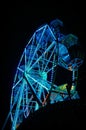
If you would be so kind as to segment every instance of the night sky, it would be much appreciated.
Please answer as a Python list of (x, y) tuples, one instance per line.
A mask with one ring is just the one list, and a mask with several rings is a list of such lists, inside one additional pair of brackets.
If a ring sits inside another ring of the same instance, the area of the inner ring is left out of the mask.
[[(86, 33), (85, 26), (86, 28), (85, 17), (85, 10), (84, 3), (76, 3), (71, 1), (67, 2), (63, 2), (53, 1), (52, 2), (48, 1), (47, 3), (43, 1), (41, 1), (37, 3), (32, 1), (33, 2), (23, 2), (19, 3), (17, 2), (13, 3), (7, 2), (9, 3), (3, 3), (1, 4), (2, 8), (0, 9), (1, 17), (0, 15), (1, 27), (1, 41), (0, 54), (1, 58), (0, 67), (0, 103), (0, 127), (2, 127), (4, 121), (9, 111), (10, 103), (10, 99), (12, 86), (13, 80), (18, 63), (22, 54), (23, 50), (30, 38), (36, 30), (37, 28), (46, 23), (50, 23), (52, 20), (57, 18), (64, 22), (64, 29), (67, 34), (70, 33), (74, 34), (74, 35), (78, 36), (79, 40), (84, 52), (86, 52), (85, 46), (86, 40)], [(79, 75), (79, 92), (81, 99), (81, 100), (85, 105), (86, 101), (86, 90), (85, 86), (86, 76), (86, 56), (83, 64), (80, 68)]]

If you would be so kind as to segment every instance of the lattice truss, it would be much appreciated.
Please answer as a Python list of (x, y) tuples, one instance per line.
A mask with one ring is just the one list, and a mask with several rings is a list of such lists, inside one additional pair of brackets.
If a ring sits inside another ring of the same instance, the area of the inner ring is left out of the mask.
[[(47, 24), (46, 24), (41, 27), (37, 29), (33, 35), (24, 49), (23, 53), (20, 59), (14, 79), (11, 96), (10, 107), (11, 118), (12, 124), (12, 130), (15, 130), (17, 126), (18, 125), (23, 122), (23, 119), (28, 117), (30, 113), (31, 113), (37, 110), (41, 107), (47, 105), (48, 100), (51, 104), (59, 101), (70, 100), (69, 95), (67, 89), (66, 90), (67, 83), (58, 86), (54, 84), (55, 72), (57, 66), (59, 65), (73, 72), (73, 78), (72, 76), (73, 81), (77, 79), (78, 73), (78, 68), (83, 62), (84, 61), (80, 58), (76, 57), (72, 59), (71, 59), (70, 55), (68, 51), (69, 48), (74, 45), (77, 44), (77, 37), (72, 34), (64, 35), (60, 33), (58, 26), (57, 27), (57, 33), (56, 35), (55, 28), (51, 29), (53, 28)], [(73, 82), (72, 86), (70, 92), (71, 99), (75, 99), (80, 97), (79, 96), (76, 90), (76, 84)], [(58, 20), (55, 21), (58, 23)]]

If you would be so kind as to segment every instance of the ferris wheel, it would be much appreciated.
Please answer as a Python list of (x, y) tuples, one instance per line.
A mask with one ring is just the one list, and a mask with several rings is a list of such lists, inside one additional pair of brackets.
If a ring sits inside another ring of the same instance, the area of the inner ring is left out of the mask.
[[(68, 43), (68, 39), (73, 38), (75, 36), (71, 34), (66, 36), (60, 33), (59, 28), (59, 26), (63, 26), (61, 21), (57, 19), (54, 23), (56, 22), (57, 23), (55, 27), (51, 26), (56, 24), (49, 24), (51, 25), (46, 24), (37, 29), (32, 36), (29, 41), (24, 50), (19, 62), (14, 79), (11, 96), (10, 107), (12, 126), (11, 130), (15, 130), (19, 124), (20, 125), (22, 123), (24, 118), (26, 118), (32, 113), (37, 110), (41, 107), (43, 107), (47, 105), (48, 99), (51, 104), (60, 101), (62, 101), (68, 98), (67, 88), (66, 90), (67, 83), (57, 86), (54, 82), (55, 75), (56, 71), (55, 71), (57, 66), (59, 65), (70, 71), (73, 71), (73, 78), (75, 81), (74, 73), (77, 69), (83, 62), (84, 61), (80, 58), (74, 58), (72, 61), (68, 50), (71, 46), (76, 44), (76, 42), (69, 42), (69, 45)], [(73, 98), (78, 98), (77, 93), (75, 96), (72, 92)], [(74, 91), (73, 87), (70, 91)], [(75, 39), (77, 39), (76, 36)]]

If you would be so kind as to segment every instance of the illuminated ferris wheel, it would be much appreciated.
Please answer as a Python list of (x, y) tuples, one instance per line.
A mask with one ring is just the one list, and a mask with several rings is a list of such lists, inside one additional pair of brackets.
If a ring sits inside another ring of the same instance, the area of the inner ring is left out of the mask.
[[(74, 54), (72, 47), (77, 45), (78, 38), (75, 35), (71, 34), (65, 35), (60, 32), (60, 28), (58, 27), (63, 26), (63, 22), (57, 19), (48, 24), (50, 25), (46, 24), (37, 29), (32, 36), (29, 41), (24, 50), (19, 62), (14, 79), (11, 96), (10, 107), (11, 116), (12, 126), (11, 130), (15, 130), (19, 124), (20, 125), (22, 123), (24, 118), (26, 118), (32, 113), (37, 110), (41, 107), (44, 107), (49, 102), (50, 104), (55, 103), (59, 101), (69, 100), (69, 94), (67, 90), (67, 83), (57, 86), (54, 82), (56, 70), (57, 66), (61, 66), (68, 70), (73, 72), (72, 80), (74, 81), (77, 79), (79, 66), (83, 63), (83, 59), (80, 55), (74, 56), (75, 52)], [(79, 98), (78, 94), (75, 88), (75, 82), (73, 82), (71, 87), (70, 92), (71, 99), (74, 99)]]

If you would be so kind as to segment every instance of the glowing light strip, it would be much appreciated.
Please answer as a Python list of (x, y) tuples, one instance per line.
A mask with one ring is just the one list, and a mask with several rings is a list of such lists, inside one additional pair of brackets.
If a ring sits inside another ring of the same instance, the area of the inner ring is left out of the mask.
[[(34, 58), (35, 54), (36, 54), (38, 49), (40, 45), (41, 44), (37, 44), (36, 48), (33, 55), (31, 60), (29, 64), (28, 63), (28, 67), (30, 67)], [(31, 53), (32, 53), (32, 52), (31, 51)]]
[(47, 72), (48, 74), (51, 70), (52, 71), (53, 68), (57, 66), (56, 64), (50, 68)]
[(25, 72), (21, 69), (22, 68), (17, 67), (17, 69), (23, 73)]
[(28, 74), (27, 76), (34, 81), (40, 85), (47, 90), (50, 90), (48, 88), (43, 85), (35, 79)]
[(44, 55), (57, 43), (54, 41), (52, 43), (44, 52), (36, 61), (29, 69), (28, 71), (30, 71), (36, 64), (43, 56)]
[(49, 26), (48, 25), (48, 29), (50, 30), (52, 37), (53, 35), (54, 40), (56, 40), (56, 38), (53, 33)]
[(40, 45), (40, 43), (45, 32), (46, 28), (46, 25), (42, 33), (39, 41), (36, 48), (32, 58), (30, 62), (29, 67), (30, 67), (35, 55)]
[(54, 52), (55, 46), (48, 60), (48, 62), (47, 62), (45, 67), (44, 70), (45, 71), (47, 66), (48, 66), (49, 63), (52, 56)]
[(45, 25), (40, 28), (36, 30), (36, 34), (37, 33), (47, 27), (48, 25), (47, 24)]
[[(34, 36), (32, 36), (29, 41), (25, 48), (28, 48), (26, 47), (30, 44), (33, 37)], [(33, 33), (33, 35), (34, 35), (34, 34)]]
[(23, 77), (21, 77), (19, 81), (14, 85), (13, 85), (12, 89), (13, 89), (22, 81)]
[(17, 123), (18, 119), (19, 111), (22, 98), (22, 96), (24, 88), (25, 83), (23, 79), (23, 83), (21, 87), (20, 86), (20, 91), (18, 101), (16, 108), (14, 119), (12, 125), (12, 130), (15, 130), (16, 128)]
[[(30, 46), (31, 48), (30, 47), (29, 60), (32, 57), (31, 54), (33, 54), (32, 51), (34, 47), (34, 40), (36, 36), (36, 33), (34, 33), (34, 35), (33, 35), (33, 40), (32, 40), (32, 43), (31, 46)], [(29, 62), (27, 66), (30, 66)], [(29, 51), (28, 49), (26, 50)], [(28, 48), (28, 47), (27, 47)]]

